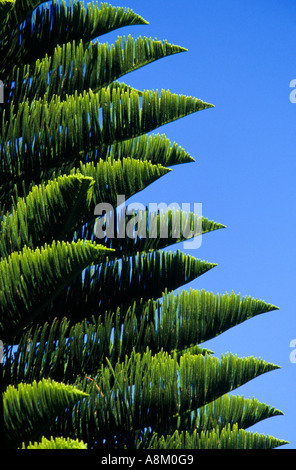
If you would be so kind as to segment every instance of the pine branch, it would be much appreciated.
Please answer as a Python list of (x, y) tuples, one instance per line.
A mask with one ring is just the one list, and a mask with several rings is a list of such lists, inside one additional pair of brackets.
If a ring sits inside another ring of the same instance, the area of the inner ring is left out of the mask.
[[(96, 94), (91, 92), (78, 96), (71, 96), (65, 101), (61, 101), (57, 96), (48, 103), (44, 100), (35, 101), (32, 106), (27, 102), (20, 104), (16, 110), (11, 106), (9, 117), (9, 125), (3, 120), (0, 141), (0, 176), (3, 183), (0, 188), (0, 195), (2, 202), (12, 192), (13, 184), (17, 184), (21, 192), (23, 179), (35, 180), (35, 184), (39, 184), (45, 171), (53, 171), (68, 164), (74, 166), (90, 151), (94, 151), (104, 145), (108, 145), (130, 139), (153, 130), (158, 127), (193, 113), (212, 106), (198, 99), (181, 95), (176, 95), (162, 91), (160, 98), (157, 92), (144, 92), (142, 99), (142, 106), (140, 110), (140, 96), (134, 91), (109, 87)], [(98, 109), (102, 110), (101, 117)]]
[(70, 315), (72, 320), (81, 321), (82, 315), (91, 318), (93, 314), (96, 317), (106, 311), (111, 311), (120, 306), (125, 308), (132, 302), (139, 300), (158, 299), (165, 290), (171, 291), (191, 281), (204, 274), (216, 266), (215, 264), (203, 261), (177, 251), (176, 253), (156, 251), (151, 253), (139, 253), (129, 257), (124, 257), (120, 260), (103, 263), (95, 267), (89, 267), (84, 270), (83, 277), (79, 276), (72, 282), (67, 287), (56, 299), (54, 307), (49, 306), (46, 311), (46, 318), (52, 318)]
[(24, 449), (48, 449), (52, 450), (61, 449), (70, 449), (68, 450), (77, 449), (87, 449), (87, 445), (82, 441), (67, 438), (59, 437), (47, 439), (48, 438), (43, 437), (40, 442), (35, 442), (33, 443), (30, 441), (27, 446), (24, 442), (21, 448)]
[(178, 433), (177, 431), (171, 436), (163, 437), (159, 437), (155, 433), (147, 449), (171, 449), (208, 449), (241, 449), (261, 449), (259, 450), (273, 449), (281, 446), (287, 444), (287, 441), (281, 440), (267, 435), (243, 431), (245, 430), (238, 429), (237, 424), (232, 426), (227, 426), (220, 431), (215, 429), (211, 432), (201, 432), (200, 434), (196, 431), (191, 434), (187, 432)]
[(0, 258), (4, 258), (16, 251), (20, 251), (26, 246), (33, 249), (46, 243), (50, 243), (54, 240), (61, 240), (67, 234), (74, 231), (78, 221), (88, 212), (92, 196), (93, 189), (95, 182), (92, 178), (78, 174), (77, 175), (63, 176), (51, 181), (46, 185), (33, 186), (31, 192), (24, 198), (18, 198), (14, 205), (11, 213), (1, 214), (0, 233)]
[(85, 267), (92, 263), (101, 261), (113, 252), (102, 246), (85, 241), (79, 241), (75, 243), (54, 242), (49, 246), (45, 245), (35, 250), (26, 247), (20, 252), (14, 252), (7, 258), (0, 260), (0, 336), (5, 341), (11, 340), (41, 314), (45, 309), (71, 281), (80, 274)]
[(62, 46), (57, 45), (50, 57), (46, 55), (43, 59), (35, 61), (34, 70), (31, 64), (21, 65), (12, 69), (11, 74), (5, 77), (6, 95), (6, 102), (19, 102), (29, 99), (30, 103), (33, 99), (37, 100), (45, 96), (49, 102), (55, 94), (63, 100), (69, 95), (82, 93), (91, 89), (94, 93), (114, 82), (123, 76), (144, 66), (167, 56), (185, 51), (184, 48), (160, 41), (140, 37), (135, 40), (130, 36), (126, 38), (118, 38), (114, 45), (102, 44), (97, 42), (85, 45), (82, 40), (77, 44), (73, 42), (68, 42)]
[[(228, 390), (233, 390), (261, 375), (279, 367), (253, 357), (245, 358), (238, 358), (230, 354), (221, 357), (221, 360), (208, 356), (184, 354), (178, 361), (176, 356), (171, 356), (163, 352), (154, 356), (148, 351), (142, 355), (135, 353), (126, 358), (124, 362), (119, 362), (112, 366), (112, 373), (108, 365), (101, 367), (96, 376), (96, 381), (102, 394), (96, 389), (94, 384), (89, 385), (88, 379), (80, 380), (80, 385), (91, 397), (62, 418), (67, 421), (67, 428), (74, 431), (79, 439), (81, 429), (76, 424), (76, 416), (88, 416), (86, 433), (91, 437), (91, 442), (96, 442), (102, 446), (101, 426), (105, 429), (106, 444), (115, 447), (114, 436), (124, 445), (131, 445), (136, 439), (138, 433), (143, 433), (144, 429), (150, 429), (152, 433), (157, 429), (161, 435), (173, 421), (184, 414), (188, 414), (194, 409), (205, 405), (225, 394)], [(64, 424), (60, 421), (52, 428), (52, 432), (59, 433)], [(125, 412), (120, 404), (124, 402)]]
[(129, 9), (112, 7), (106, 3), (101, 3), (99, 8), (97, 3), (90, 4), (85, 8), (83, 2), (75, 1), (67, 7), (65, 1), (60, 2), (54, 1), (49, 5), (38, 9), (33, 17), (33, 11), (44, 2), (39, 0), (17, 0), (10, 14), (9, 20), (5, 26), (0, 32), (1, 36), (0, 49), (0, 76), (6, 76), (13, 67), (22, 63), (32, 63), (46, 55), (52, 55), (56, 46), (70, 42), (82, 40), (88, 43), (97, 37), (122, 27), (134, 25), (146, 25), (147, 21)]
[(87, 397), (87, 394), (77, 389), (72, 386), (66, 385), (49, 380), (43, 380), (40, 382), (34, 382), (31, 384), (19, 384), (16, 388), (9, 385), (4, 394), (4, 409), (6, 446), (13, 448), (20, 446), (22, 442), (29, 438), (33, 439), (43, 433), (55, 419), (60, 412), (66, 408), (71, 407), (81, 399)]

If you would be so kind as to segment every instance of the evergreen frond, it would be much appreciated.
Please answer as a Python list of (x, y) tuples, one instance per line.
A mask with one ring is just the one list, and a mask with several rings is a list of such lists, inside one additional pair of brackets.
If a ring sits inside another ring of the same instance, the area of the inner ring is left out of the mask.
[(216, 295), (203, 289), (199, 290), (190, 289), (188, 293), (185, 291), (167, 294), (162, 297), (161, 312), (158, 317), (167, 318), (167, 329), (172, 328), (174, 324), (176, 330), (176, 334), (179, 338), (180, 342), (185, 341), (185, 344), (195, 343), (199, 344), (221, 334), (231, 328), (241, 323), (258, 315), (276, 310), (279, 308), (260, 300), (238, 294), (231, 292), (231, 294)]
[[(7, 34), (17, 27), (21, 23), (27, 19), (38, 6), (43, 4), (45, 0), (15, 0), (10, 2), (11, 6), (9, 10), (9, 14), (8, 21), (1, 28), (1, 35), (5, 36)], [(2, 1), (2, 5), (7, 8), (6, 5), (9, 2), (7, 1)]]
[[(48, 103), (43, 100), (36, 101), (30, 106), (28, 101), (19, 105), (17, 111), (11, 105), (9, 117), (9, 124), (3, 120), (0, 140), (0, 175), (2, 183), (0, 187), (0, 197), (3, 204), (14, 187), (8, 181), (18, 185), (19, 191), (22, 191), (22, 181), (26, 178), (33, 179), (36, 185), (40, 183), (45, 170), (56, 170), (59, 166), (63, 168), (66, 164), (74, 166), (91, 150), (95, 150), (101, 146), (123, 141), (148, 132), (158, 127), (196, 112), (213, 106), (198, 99), (181, 95), (172, 94), (163, 90), (159, 98), (158, 92), (144, 92), (141, 99), (142, 105), (140, 109), (140, 96), (133, 90), (124, 91), (120, 88), (112, 88), (108, 87), (95, 94), (91, 91), (82, 95), (69, 96), (66, 101), (61, 101), (59, 97), (55, 97)], [(101, 117), (98, 109), (102, 110)]]
[(154, 39), (138, 37), (135, 41), (130, 35), (128, 39), (119, 37), (114, 45), (102, 44), (97, 41), (88, 45), (84, 44), (82, 40), (77, 44), (69, 42), (61, 46), (56, 46), (52, 55), (36, 61), (34, 71), (30, 64), (13, 68), (11, 76), (7, 76), (5, 83), (6, 87), (6, 95), (10, 101), (19, 102), (27, 99), (31, 101), (46, 96), (49, 102), (55, 94), (62, 99), (75, 93), (82, 93), (91, 89), (94, 93), (125, 75), (157, 60), (184, 51), (184, 48)]
[(198, 409), (194, 415), (189, 417), (190, 422), (186, 421), (187, 428), (184, 426), (185, 422), (178, 426), (184, 430), (192, 430), (196, 428), (205, 432), (210, 430), (216, 428), (221, 430), (228, 425), (238, 424), (237, 425), (239, 429), (246, 429), (265, 419), (267, 419), (275, 416), (279, 416), (283, 414), (280, 410), (260, 402), (254, 398), (245, 398), (242, 396), (236, 396), (227, 394)]
[(125, 200), (144, 189), (161, 177), (172, 171), (160, 165), (154, 165), (150, 162), (146, 161), (138, 161), (131, 158), (126, 158), (117, 161), (110, 158), (106, 162), (101, 159), (97, 162), (89, 162), (85, 164), (80, 164), (79, 168), (71, 171), (71, 174), (81, 174), (85, 177), (91, 177), (95, 182), (93, 200), (93, 204), (104, 203), (110, 204), (114, 209), (114, 217), (116, 216), (115, 211), (117, 204), (117, 195), (124, 196)]
[[(177, 360), (177, 356), (171, 356), (161, 351), (153, 357), (148, 349), (143, 355), (137, 353), (129, 355), (123, 363), (118, 362), (112, 368), (111, 364), (101, 367), (90, 384), (87, 377), (78, 382), (89, 395), (90, 399), (85, 401), (71, 412), (65, 414), (50, 431), (58, 434), (65, 419), (70, 435), (79, 438), (85, 432), (90, 439), (91, 445), (95, 442), (102, 446), (102, 438), (98, 432), (102, 425), (105, 429), (105, 435), (111, 440), (106, 442), (107, 446), (115, 447), (114, 437), (123, 446), (128, 447), (134, 445), (137, 435), (143, 433), (146, 428), (153, 434), (155, 425), (160, 434), (167, 434), (176, 419), (184, 414), (189, 415), (192, 409), (203, 406), (224, 394), (263, 374), (278, 368), (278, 366), (253, 357), (239, 358), (231, 354), (223, 356), (219, 359), (206, 355), (193, 355), (186, 353)], [(88, 416), (87, 427), (82, 433), (81, 422), (77, 421), (77, 416), (86, 416), (86, 412)], [(134, 426), (131, 431), (131, 419)]]
[[(30, 329), (23, 335), (17, 348), (13, 354), (7, 354), (4, 370), (5, 378), (11, 377), (12, 383), (19, 378), (25, 381), (39, 380), (44, 377), (52, 377), (57, 380), (62, 377), (72, 380), (87, 373), (92, 375), (96, 373), (98, 364), (104, 362), (105, 357), (109, 357), (112, 364), (119, 358), (122, 360), (131, 354), (133, 350), (142, 354), (149, 348), (152, 353), (157, 353), (163, 350), (169, 353), (175, 352), (178, 357), (195, 346), (195, 353), (206, 353), (198, 345), (207, 338), (204, 325), (211, 317), (211, 311), (208, 307), (211, 300), (219, 303), (219, 297), (202, 290), (178, 293), (165, 293), (161, 299), (136, 302), (127, 308), (118, 309), (114, 313), (106, 312), (98, 317), (72, 326), (65, 318), (59, 321), (55, 318), (52, 324), (46, 323), (42, 326), (38, 326), (35, 330)], [(277, 308), (264, 302), (249, 298), (241, 298), (233, 294), (221, 296), (220, 304), (230, 304), (230, 298), (236, 299), (235, 309), (232, 307), (233, 326), (252, 317)], [(214, 416), (214, 411), (226, 415), (226, 405), (213, 402), (214, 409), (209, 405), (209, 417)], [(239, 319), (233, 312), (246, 312)], [(205, 427), (205, 418), (200, 418), (200, 426)], [(229, 415), (234, 410), (228, 404), (229, 408)], [(37, 375), (41, 368), (43, 374)], [(210, 320), (214, 325), (216, 320)], [(218, 419), (223, 420), (223, 416)]]
[(50, 306), (46, 311), (46, 317), (51, 318), (58, 316), (70, 315), (71, 319), (80, 322), (83, 314), (91, 318), (94, 314), (95, 318), (106, 311), (113, 311), (119, 306), (126, 306), (135, 301), (142, 299), (146, 300), (160, 298), (165, 290), (171, 291), (186, 284), (204, 274), (216, 266), (216, 264), (197, 259), (178, 251), (174, 253), (157, 251), (150, 253), (139, 253), (129, 257), (125, 257), (101, 264), (95, 267), (91, 266), (84, 269), (83, 276), (78, 276), (56, 299), (54, 310)]
[[(10, 14), (10, 18), (1, 32), (0, 53), (1, 61), (0, 70), (1, 76), (6, 76), (12, 68), (20, 63), (33, 63), (47, 54), (52, 56), (55, 46), (81, 40), (88, 43), (97, 37), (122, 27), (134, 25), (147, 25), (147, 21), (130, 9), (126, 8), (116, 7), (101, 2), (100, 7), (97, 2), (88, 3), (85, 9), (84, 2), (72, 1), (68, 7), (65, 1), (54, 1), (37, 9), (33, 16), (34, 11), (44, 0), (17, 0)], [(21, 26), (16, 28), (21, 22)]]
[(5, 341), (10, 340), (40, 315), (43, 311), (74, 278), (87, 266), (92, 263), (104, 260), (112, 251), (100, 245), (86, 241), (81, 240), (76, 243), (54, 242), (49, 247), (47, 244), (35, 250), (25, 247), (19, 252), (14, 252), (8, 257), (0, 260), (0, 336)]
[[(124, 159), (120, 161), (112, 161), (110, 157), (108, 161), (90, 162), (86, 164), (80, 163), (79, 168), (71, 170), (68, 175), (63, 174), (46, 183), (35, 185), (31, 181), (28, 196), (21, 198), (16, 196), (16, 202), (12, 200), (12, 206), (11, 213), (0, 213), (0, 257), (6, 256), (15, 250), (19, 250), (26, 244), (31, 247), (70, 235), (73, 239), (73, 234), (83, 225), (85, 234), (88, 228), (87, 224), (92, 223), (93, 230), (96, 222), (95, 207), (100, 203), (113, 205), (114, 221), (116, 218), (117, 195), (123, 195), (127, 199), (169, 172), (170, 170), (159, 165), (154, 165), (146, 161), (142, 162), (132, 159)], [(23, 187), (23, 192), (27, 192)]]
[(211, 221), (206, 218), (192, 212), (186, 212), (179, 208), (171, 210), (152, 212), (149, 207), (146, 210), (136, 209), (127, 215), (117, 212), (116, 216), (117, 224), (128, 235), (123, 238), (116, 237), (108, 238), (108, 232), (102, 232), (105, 237), (99, 240), (107, 246), (114, 249), (118, 257), (122, 252), (127, 255), (131, 255), (138, 252), (144, 252), (159, 250), (181, 242), (195, 243), (191, 240), (195, 237), (201, 236), (212, 231), (225, 228), (224, 225)]
[(45, 184), (37, 186), (33, 186), (31, 192), (24, 198), (18, 198), (17, 202), (15, 203), (11, 213), (2, 214), (0, 226), (0, 259), (10, 255), (14, 251), (21, 251), (25, 245), (33, 249), (45, 243), (49, 243), (55, 240), (61, 239), (70, 232), (74, 230), (77, 225), (77, 221), (89, 210), (90, 202), (92, 198), (92, 193), (95, 182), (92, 178), (78, 174), (74, 175), (64, 175)]
[(20, 445), (29, 438), (33, 438), (48, 429), (49, 425), (53, 422), (59, 413), (66, 408), (71, 407), (81, 399), (87, 397), (87, 394), (70, 385), (67, 385), (50, 380), (43, 380), (40, 382), (34, 382), (31, 384), (19, 384), (17, 387), (9, 386), (4, 393), (3, 400), (5, 432), (5, 438), (8, 445)]
[(251, 432), (247, 432), (237, 427), (238, 425), (228, 426), (220, 431), (218, 429), (210, 432), (203, 432), (199, 433), (195, 431), (191, 434), (184, 432), (178, 433), (178, 430), (171, 436), (157, 438), (159, 437), (155, 434), (148, 448), (151, 449), (191, 449), (189, 450), (197, 449), (234, 449), (239, 450), (248, 449), (269, 450), (279, 447), (288, 443), (287, 441), (281, 440), (268, 435), (260, 434)]
[(168, 247), (226, 227), (201, 215), (195, 205), (193, 210), (148, 204), (128, 207), (127, 200), (171, 171), (170, 167), (194, 161), (190, 154), (163, 135), (153, 133), (157, 128), (214, 106), (200, 99), (163, 90), (138, 90), (120, 81), (123, 76), (161, 59), (187, 50), (168, 42), (145, 37), (118, 37), (114, 44), (100, 44), (96, 38), (125, 26), (144, 25), (148, 22), (128, 8), (78, 1), (54, 0), (46, 4), (40, 0), (0, 0), (0, 77), (1, 81), (0, 134), (0, 338), (3, 343), (3, 382), (2, 393), (5, 421), (3, 447), (17, 449), (107, 448), (112, 449), (229, 449), (268, 449), (284, 445), (286, 441), (245, 431), (255, 424), (282, 412), (257, 400), (231, 395), (237, 388), (263, 374), (276, 370), (278, 366), (253, 357), (239, 358), (230, 352), (218, 359), (202, 343), (258, 315), (276, 310), (276, 306), (254, 298), (232, 293), (221, 295), (201, 290), (178, 291), (181, 287), (207, 273), (217, 265), (177, 251), (167, 252)]
[(0, 31), (3, 29), (9, 20), (9, 16), (15, 4), (15, 0), (0, 0)]
[(145, 161), (150, 161), (154, 164), (161, 164), (162, 166), (169, 167), (179, 164), (191, 162), (194, 162), (194, 158), (180, 146), (175, 143), (171, 144), (170, 140), (163, 134), (162, 135), (158, 134), (146, 135), (145, 134), (133, 139), (128, 139), (124, 141), (107, 146), (103, 146), (95, 152), (90, 152), (87, 157), (94, 161), (100, 158), (105, 160), (111, 157), (117, 159), (130, 158), (134, 158)]
[(30, 442), (27, 446), (24, 442), (21, 448), (24, 449), (48, 449), (52, 450), (61, 449), (87, 449), (87, 445), (82, 441), (67, 438), (59, 437), (48, 439), (43, 437), (40, 442)]
[(56, 380), (64, 379), (70, 382), (75, 381), (78, 376), (91, 375), (96, 375), (98, 364), (104, 363), (107, 356), (114, 365), (119, 359), (123, 361), (125, 357), (130, 355), (134, 350), (139, 353), (144, 354), (148, 346), (152, 353), (157, 353), (161, 351), (174, 352), (179, 358), (187, 348), (192, 354), (205, 354), (210, 352), (194, 343), (194, 335), (186, 342), (183, 337), (181, 341), (174, 323), (167, 319), (166, 312), (158, 316), (156, 321), (156, 311), (162, 311), (159, 302), (151, 300), (147, 302), (135, 302), (127, 308), (117, 308), (116, 312), (106, 312), (98, 317), (73, 324), (66, 318), (57, 319), (29, 329), (22, 335), (17, 344), (10, 346), (5, 354), (4, 377), (5, 382), (16, 383), (20, 380), (27, 382), (50, 377)]

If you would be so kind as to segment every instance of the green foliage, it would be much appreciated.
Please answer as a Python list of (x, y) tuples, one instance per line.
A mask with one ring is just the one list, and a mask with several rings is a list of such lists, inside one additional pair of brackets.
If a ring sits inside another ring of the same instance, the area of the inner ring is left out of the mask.
[(18, 384), (17, 388), (8, 385), (3, 397), (4, 413), (4, 433), (8, 446), (13, 446), (18, 445), (29, 438), (39, 437), (40, 433), (46, 430), (56, 415), (66, 408), (71, 407), (79, 400), (88, 395), (71, 386), (44, 379), (38, 383), (35, 381), (31, 384)]
[(151, 449), (207, 449), (223, 449), (242, 450), (251, 449), (255, 450), (272, 449), (285, 444), (286, 442), (267, 435), (249, 432), (239, 428), (237, 424), (231, 426), (229, 425), (220, 432), (218, 429), (214, 429), (210, 432), (198, 431), (194, 430), (192, 434), (185, 432), (178, 433), (177, 431), (171, 436), (157, 440), (157, 437), (151, 440)]
[[(179, 291), (180, 287), (210, 271), (217, 265), (168, 248), (187, 239), (182, 228), (190, 229), (190, 238), (226, 227), (198, 214), (169, 209), (150, 215), (148, 206), (129, 214), (120, 211), (119, 194), (127, 200), (161, 178), (170, 176), (171, 167), (195, 161), (190, 154), (163, 135), (153, 133), (160, 126), (214, 106), (202, 100), (161, 90), (137, 90), (120, 81), (124, 75), (163, 58), (186, 52), (183, 47), (150, 38), (120, 37), (111, 45), (98, 42), (101, 36), (124, 26), (147, 25), (147, 21), (131, 10), (113, 7), (105, 3), (84, 5), (75, 0), (67, 7), (64, 0), (46, 5), (37, 0), (16, 0), (12, 2), (0, 2), (0, 77), (5, 86), (5, 101), (0, 108), (0, 337), (4, 341), (3, 396), (6, 447), (27, 449), (108, 448), (180, 449), (190, 448), (272, 448), (285, 444), (282, 440), (245, 431), (261, 420), (282, 414), (279, 410), (256, 400), (228, 394), (244, 384), (279, 367), (253, 357), (241, 358), (229, 353), (218, 359), (202, 343), (251, 318), (278, 309), (273, 304), (234, 293), (221, 295), (201, 290)], [(99, 203), (112, 204), (115, 224), (113, 236), (96, 237), (97, 224), (111, 226), (109, 217), (95, 211)], [(131, 227), (132, 237), (116, 236), (118, 227)], [(161, 227), (168, 233), (162, 238)]]
[(35, 442), (33, 443), (31, 442), (26, 446), (23, 442), (22, 449), (46, 449), (50, 450), (65, 449), (71, 450), (74, 449), (78, 449), (82, 450), (87, 449), (87, 445), (81, 441), (67, 438), (59, 437), (55, 438), (51, 437), (51, 439), (47, 439), (43, 437), (40, 442)]
[(7, 21), (9, 15), (10, 15), (15, 3), (15, 0), (0, 0), (0, 26), (2, 29), (5, 25)]
[(75, 243), (53, 242), (51, 246), (46, 244), (34, 251), (26, 247), (20, 252), (15, 251), (9, 256), (0, 262), (0, 293), (1, 317), (0, 330), (1, 336), (5, 341), (10, 340), (20, 332), (24, 324), (26, 325), (35, 320), (73, 278), (92, 262), (98, 261), (111, 252), (107, 248), (90, 242), (81, 240)]

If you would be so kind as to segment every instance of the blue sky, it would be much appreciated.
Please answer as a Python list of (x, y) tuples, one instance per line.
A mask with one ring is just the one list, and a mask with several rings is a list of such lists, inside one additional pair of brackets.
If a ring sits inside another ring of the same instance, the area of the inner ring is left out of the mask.
[(283, 448), (296, 448), (295, 423), (296, 419), (295, 394), (296, 363), (290, 362), (290, 342), (296, 338), (296, 326), (294, 301), (295, 283), (295, 190), (294, 183), (296, 171), (295, 154), (295, 140), (296, 104), (290, 101), (290, 81), (296, 78), (295, 43), (296, 2), (292, 0), (251, 0), (244, 2), (233, 0), (203, 0), (184, 2), (169, 0), (156, 1), (118, 0), (111, 5), (127, 7), (142, 15), (150, 24), (146, 26), (125, 28), (105, 37), (110, 44), (118, 35), (146, 36), (163, 40), (186, 47), (188, 52), (164, 59), (122, 78), (124, 82), (141, 89), (168, 89), (172, 92), (190, 95), (214, 104), (215, 108), (209, 109), (162, 127), (159, 131), (182, 146), (196, 159), (195, 163), (174, 167), (173, 171), (136, 197), (138, 202), (179, 202), (202, 203), (203, 215), (224, 225), (228, 228), (204, 236), (199, 250), (187, 250), (188, 254), (219, 264), (215, 268), (186, 287), (202, 288), (215, 293), (234, 292), (260, 299), (278, 306), (280, 310), (257, 317), (234, 328), (206, 344), (219, 356), (228, 351), (241, 356), (254, 356), (279, 365), (281, 369), (265, 374), (234, 392), (248, 397), (254, 397), (283, 411), (285, 415), (266, 420), (254, 426), (251, 430), (285, 439), (291, 443)]

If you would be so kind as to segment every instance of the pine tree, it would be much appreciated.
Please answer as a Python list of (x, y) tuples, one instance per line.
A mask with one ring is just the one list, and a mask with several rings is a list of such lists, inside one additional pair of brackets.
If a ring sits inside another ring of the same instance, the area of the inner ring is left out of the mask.
[[(279, 410), (256, 400), (230, 394), (236, 387), (279, 367), (253, 357), (241, 358), (229, 353), (218, 359), (202, 343), (255, 316), (278, 308), (263, 301), (233, 293), (220, 295), (202, 290), (176, 290), (213, 268), (215, 264), (165, 249), (186, 239), (184, 227), (194, 236), (221, 229), (225, 226), (193, 213), (160, 211), (152, 217), (147, 207), (130, 214), (121, 210), (118, 197), (124, 195), (125, 201), (171, 171), (174, 166), (195, 161), (185, 150), (162, 134), (153, 133), (160, 126), (213, 106), (202, 100), (165, 91), (139, 91), (119, 80), (128, 73), (162, 58), (185, 52), (184, 48), (157, 39), (121, 37), (112, 46), (98, 41), (101, 36), (125, 26), (148, 24), (141, 16), (126, 8), (116, 8), (106, 4), (59, 3), (55, 0), (46, 6), (39, 0), (0, 0), (0, 78), (4, 85), (4, 103), (0, 105), (1, 118), (0, 145), (0, 337), (4, 344), (3, 383), (4, 434), (1, 445), (8, 448), (128, 448), (134, 449), (217, 448), (273, 448), (286, 443), (280, 439), (247, 431), (249, 427), (266, 418), (282, 414)], [(115, 235), (120, 227), (131, 227), (132, 237), (109, 236), (110, 218), (96, 210), (102, 202), (115, 208)], [(169, 230), (166, 237), (160, 237), (161, 226)], [(104, 238), (96, 237), (98, 226), (105, 234)]]

